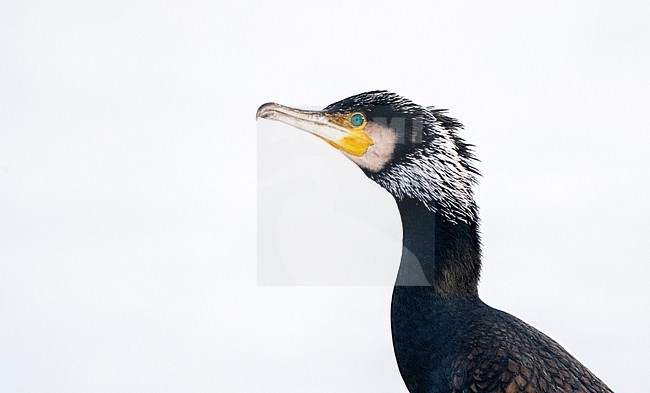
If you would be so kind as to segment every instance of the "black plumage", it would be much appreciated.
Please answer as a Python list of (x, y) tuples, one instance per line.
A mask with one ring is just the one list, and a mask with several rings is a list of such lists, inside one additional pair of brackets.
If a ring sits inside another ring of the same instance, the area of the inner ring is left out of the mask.
[[(486, 305), (478, 295), (481, 261), (478, 210), (473, 198), (472, 187), (478, 174), (472, 147), (457, 134), (462, 124), (442, 110), (420, 106), (398, 95), (384, 91), (373, 91), (348, 98), (328, 106), (320, 113), (326, 116), (360, 113), (379, 129), (388, 129), (397, 134), (390, 159), (378, 170), (363, 158), (375, 154), (370, 148), (361, 158), (348, 156), (362, 168), (365, 174), (394, 195), (401, 217), (403, 229), (403, 251), (392, 299), (391, 316), (393, 343), (399, 369), (410, 392), (440, 393), (445, 392), (504, 392), (508, 393), (611, 392), (609, 388), (552, 339), (513, 316)], [(268, 104), (260, 108), (261, 117), (270, 117)]]
[[(397, 284), (394, 288), (391, 311), (393, 342), (399, 369), (410, 392), (528, 392), (612, 392), (608, 387), (557, 343), (531, 326), (511, 315), (488, 306), (478, 296), (476, 285), (479, 268), (475, 225), (461, 223), (453, 224), (438, 214), (430, 211), (415, 200), (403, 200), (398, 202), (403, 224), (405, 250), (402, 259)], [(400, 280), (407, 283), (417, 281), (418, 277), (402, 277), (419, 273), (418, 265), (431, 286), (399, 285)]]

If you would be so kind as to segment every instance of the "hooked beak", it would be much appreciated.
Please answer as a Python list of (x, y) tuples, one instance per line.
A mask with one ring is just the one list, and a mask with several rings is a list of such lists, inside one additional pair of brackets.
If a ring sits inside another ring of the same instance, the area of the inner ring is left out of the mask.
[(368, 148), (374, 143), (366, 134), (363, 129), (348, 127), (335, 115), (331, 115), (322, 111), (313, 111), (296, 109), (284, 106), (274, 103), (266, 103), (257, 110), (256, 119), (260, 118), (280, 121), (317, 136), (338, 149), (353, 156), (360, 157), (364, 155)]

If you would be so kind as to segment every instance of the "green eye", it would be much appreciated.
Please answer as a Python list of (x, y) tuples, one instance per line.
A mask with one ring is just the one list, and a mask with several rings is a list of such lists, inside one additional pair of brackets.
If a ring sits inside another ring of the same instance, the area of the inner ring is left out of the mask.
[(357, 114), (353, 114), (350, 118), (350, 122), (354, 127), (358, 127), (362, 125), (365, 121), (365, 119), (363, 115), (359, 113), (355, 113)]

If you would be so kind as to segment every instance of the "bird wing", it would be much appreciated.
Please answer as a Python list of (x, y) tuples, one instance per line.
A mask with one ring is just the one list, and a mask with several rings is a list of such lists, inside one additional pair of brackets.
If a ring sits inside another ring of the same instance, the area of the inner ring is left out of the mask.
[(469, 329), (468, 347), (453, 362), (451, 369), (450, 391), (456, 393), (497, 392), (514, 393), (518, 392), (537, 393), (573, 392), (578, 393), (613, 393), (609, 388), (556, 342), (526, 323), (506, 313), (498, 311), (495, 319), (472, 322), (476, 325)]

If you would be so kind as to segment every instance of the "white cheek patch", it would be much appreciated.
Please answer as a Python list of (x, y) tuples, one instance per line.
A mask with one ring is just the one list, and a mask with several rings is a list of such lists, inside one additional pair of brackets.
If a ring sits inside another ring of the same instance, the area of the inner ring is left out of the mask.
[(395, 132), (387, 127), (374, 123), (368, 123), (364, 129), (365, 133), (372, 139), (373, 143), (362, 157), (358, 157), (345, 153), (344, 154), (361, 168), (374, 172), (378, 172), (382, 170), (391, 159), (395, 149), (397, 137)]

